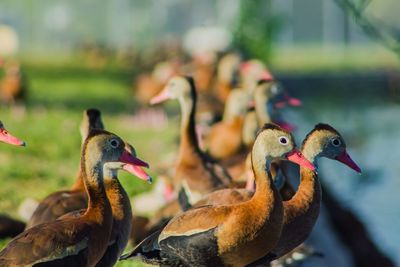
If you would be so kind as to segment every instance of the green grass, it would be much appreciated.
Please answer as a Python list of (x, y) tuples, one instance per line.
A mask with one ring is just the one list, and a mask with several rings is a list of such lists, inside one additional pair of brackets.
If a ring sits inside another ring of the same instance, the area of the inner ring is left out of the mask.
[[(25, 114), (21, 116), (15, 113), (13, 109), (4, 107), (0, 108), (0, 118), (11, 133), (26, 141), (28, 145), (26, 148), (0, 144), (0, 166), (1, 170), (0, 181), (0, 211), (18, 218), (17, 209), (20, 203), (26, 198), (42, 199), (50, 193), (57, 190), (68, 188), (72, 185), (79, 165), (80, 149), (80, 135), (78, 130), (84, 108), (98, 107), (103, 113), (103, 119), (107, 129), (117, 134), (130, 143), (136, 148), (139, 156), (149, 162), (151, 166), (156, 166), (166, 152), (172, 150), (177, 136), (176, 127), (170, 127), (160, 130), (154, 130), (143, 127), (137, 127), (132, 120), (132, 112), (135, 108), (130, 86), (130, 77), (128, 72), (113, 70), (93, 71), (82, 68), (68, 68), (52, 67), (44, 68), (27, 65), (26, 72), (30, 82), (29, 99)], [(120, 179), (127, 192), (131, 196), (150, 189), (151, 186), (128, 174), (121, 172)], [(144, 266), (138, 263), (125, 262), (117, 266)], [(4, 246), (9, 240), (0, 241), (0, 247)]]

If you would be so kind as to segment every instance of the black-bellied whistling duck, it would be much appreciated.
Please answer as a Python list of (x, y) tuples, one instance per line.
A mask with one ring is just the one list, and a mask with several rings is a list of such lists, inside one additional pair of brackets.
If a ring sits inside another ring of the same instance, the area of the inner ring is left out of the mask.
[(139, 75), (135, 82), (135, 99), (139, 101), (142, 105), (147, 105), (151, 98), (160, 92), (171, 77), (177, 73), (179, 68), (179, 64), (175, 61), (164, 61), (155, 65), (153, 71), (149, 74), (143, 74)]
[[(112, 162), (110, 163), (106, 163), (104, 169), (104, 183), (106, 191), (106, 194), (111, 206), (113, 220), (111, 233), (107, 249), (103, 256), (96, 265), (98, 267), (109, 266), (113, 266), (121, 255), (127, 244), (130, 236), (133, 222), (132, 209), (130, 203), (129, 197), (119, 181), (117, 175), (117, 169), (123, 169), (133, 174), (141, 179), (151, 183), (151, 177), (138, 166), (121, 164), (119, 163)], [(74, 211), (63, 216), (60, 218), (67, 218), (68, 216), (75, 217), (82, 216), (86, 210), (77, 210), (79, 211)], [(136, 157), (136, 151), (131, 145), (126, 144), (125, 150), (135, 157)]]
[(126, 259), (133, 256), (141, 255), (144, 261), (156, 263), (167, 266), (243, 266), (252, 262), (268, 252), (274, 247), (280, 235), (283, 216), (283, 207), (279, 194), (273, 184), (269, 170), (271, 161), (275, 159), (289, 159), (314, 171), (314, 166), (302, 156), (300, 152), (296, 150), (292, 135), (274, 124), (266, 124), (257, 137), (252, 152), (252, 162), (257, 184), (256, 191), (250, 200), (230, 205), (205, 206), (190, 210), (173, 218), (163, 230), (155, 233), (146, 239), (130, 253), (121, 258)]
[[(27, 228), (29, 228), (42, 223), (52, 221), (65, 214), (72, 211), (83, 209), (87, 208), (87, 195), (85, 191), (83, 179), (83, 175), (80, 168), (74, 184), (70, 190), (65, 190), (54, 192), (42, 200), (32, 215), (27, 224)], [(95, 109), (88, 109), (83, 112), (83, 119), (80, 128), (81, 135), (83, 144), (90, 130), (95, 128), (102, 129), (104, 128), (101, 118), (101, 114), (99, 110)]]
[(218, 160), (226, 159), (235, 155), (236, 155), (246, 149), (243, 144), (242, 131), (244, 121), (244, 117), (249, 106), (251, 98), (249, 94), (245, 90), (237, 88), (231, 91), (225, 106), (223, 120), (213, 125), (205, 140), (207, 152), (214, 158)]
[(227, 100), (232, 89), (237, 86), (241, 60), (241, 56), (237, 53), (231, 52), (221, 57), (218, 63), (217, 69), (216, 86), (216, 91), (218, 98), (222, 103), (226, 103)]
[[(13, 219), (6, 215), (2, 214), (0, 214), (0, 238), (11, 237), (13, 237), (21, 232), (22, 232), (25, 227), (25, 223), (22, 222), (15, 219)], [(8, 132), (5, 128), (2, 122), (0, 120), (0, 142), (2, 142), (14, 145), (21, 146), (26, 146), (25, 142), (15, 137)]]
[(15, 60), (9, 60), (4, 64), (5, 74), (4, 78), (0, 81), (0, 94), (2, 102), (6, 104), (13, 104), (18, 102), (22, 102), (26, 100), (27, 86), (26, 82), (21, 70), (20, 63)]
[(104, 185), (105, 174), (114, 173), (121, 168), (127, 169), (139, 166), (148, 167), (146, 163), (136, 158), (126, 150), (124, 141), (114, 134), (94, 128), (89, 134), (82, 148), (81, 163), (83, 178), (88, 196), (88, 207), (84, 215), (77, 217), (70, 217), (38, 225), (25, 231), (12, 240), (0, 253), (0, 266), (94, 266), (103, 256), (107, 248), (111, 232), (113, 218), (110, 204), (107, 197)]
[(231, 179), (226, 170), (219, 165), (213, 162), (200, 150), (195, 131), (195, 123), (196, 103), (197, 95), (193, 79), (191, 77), (175, 76), (168, 83), (161, 93), (151, 99), (151, 104), (155, 104), (160, 103), (169, 99), (176, 99), (180, 102), (181, 114), (180, 139), (180, 144), (178, 156), (175, 167), (175, 174), (173, 178), (175, 191), (179, 192), (183, 189), (188, 198), (190, 203), (194, 203), (198, 200), (205, 194), (213, 191), (218, 188), (227, 187), (231, 184)]
[[(287, 201), (283, 201), (284, 213), (284, 222), (282, 234), (276, 247), (266, 256), (260, 262), (268, 262), (286, 254), (302, 243), (310, 233), (318, 217), (321, 198), (321, 192), (317, 174), (310, 171), (306, 168), (301, 167), (300, 172), (300, 183), (297, 192)], [(337, 160), (347, 165), (356, 171), (361, 172), (360, 168), (356, 165), (347, 153), (345, 143), (341, 135), (332, 127), (326, 124), (319, 124), (306, 136), (302, 146), (302, 152), (307, 159), (315, 164), (317, 159), (321, 157), (325, 157)], [(213, 205), (225, 203), (237, 203), (238, 200), (243, 201), (248, 199), (253, 195), (244, 189), (237, 189), (233, 190), (220, 190), (210, 194), (195, 205)]]
[(259, 80), (273, 80), (273, 76), (272, 75), (267, 68), (264, 63), (263, 64), (260, 60), (254, 59), (253, 59), (242, 63), (240, 69), (240, 74), (241, 86), (250, 92), (253, 92)]

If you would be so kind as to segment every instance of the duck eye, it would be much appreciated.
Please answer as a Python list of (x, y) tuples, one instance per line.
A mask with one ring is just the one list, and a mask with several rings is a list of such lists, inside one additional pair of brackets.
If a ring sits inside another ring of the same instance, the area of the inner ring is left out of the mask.
[(110, 141), (110, 145), (114, 148), (116, 148), (120, 145), (119, 144), (118, 140), (114, 139)]
[(335, 138), (331, 140), (332, 145), (336, 147), (340, 146), (341, 145), (341, 141), (339, 139)]
[(282, 136), (280, 137), (279, 138), (279, 143), (283, 145), (288, 145), (289, 143), (289, 141), (287, 137), (283, 136)]

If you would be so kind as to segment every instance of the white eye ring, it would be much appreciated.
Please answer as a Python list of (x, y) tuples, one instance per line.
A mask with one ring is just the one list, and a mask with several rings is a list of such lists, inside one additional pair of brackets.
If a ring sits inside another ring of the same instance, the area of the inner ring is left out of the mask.
[(336, 138), (334, 138), (331, 140), (331, 144), (336, 147), (338, 147), (342, 144), (341, 143), (340, 139)]
[(279, 142), (280, 144), (285, 146), (289, 144), (289, 139), (285, 136), (281, 136), (277, 139), (279, 139)]
[(117, 139), (114, 139), (110, 140), (110, 143), (111, 147), (116, 148), (119, 146), (119, 141)]

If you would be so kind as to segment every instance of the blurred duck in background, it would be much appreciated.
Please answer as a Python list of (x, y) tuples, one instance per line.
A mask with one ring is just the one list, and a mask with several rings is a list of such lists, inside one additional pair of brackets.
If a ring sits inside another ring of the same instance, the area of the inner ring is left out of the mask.
[[(22, 71), (20, 63), (15, 59), (9, 59), (4, 61), (2, 66), (4, 70), (4, 76), (0, 82), (0, 94), (1, 100), (4, 104), (9, 105), (23, 106), (26, 104), (28, 87), (25, 75)], [(0, 61), (0, 66), (2, 64)]]

